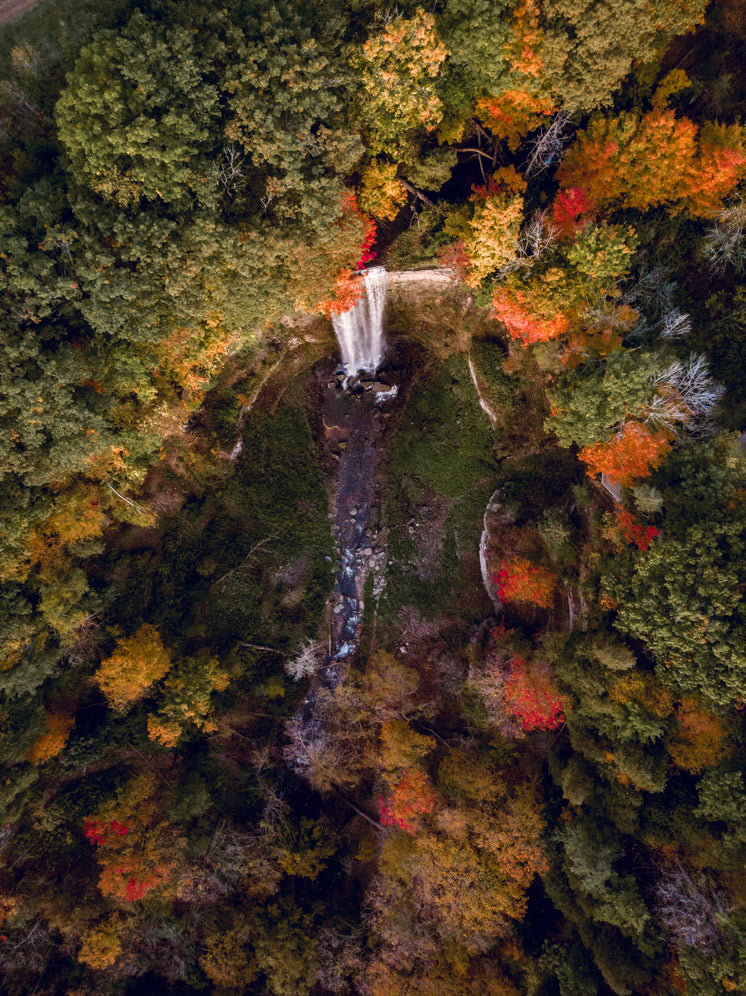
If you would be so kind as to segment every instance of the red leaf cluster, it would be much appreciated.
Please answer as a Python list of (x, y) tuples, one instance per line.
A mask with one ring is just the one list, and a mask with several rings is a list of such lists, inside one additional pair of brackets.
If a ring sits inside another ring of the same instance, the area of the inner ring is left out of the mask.
[(546, 609), (551, 607), (554, 599), (555, 583), (554, 575), (548, 568), (533, 564), (525, 558), (517, 557), (503, 565), (499, 572), (493, 577), (498, 589), (498, 597), (503, 601), (533, 604)]
[(512, 660), (508, 677), (505, 684), (505, 703), (515, 719), (519, 720), (525, 731), (557, 729), (564, 721), (563, 705), (557, 689), (547, 667), (542, 665), (530, 664), (518, 657)]
[(84, 834), (86, 838), (94, 844), (99, 845), (103, 844), (105, 839), (105, 834), (112, 833), (121, 836), (127, 835), (129, 828), (117, 820), (113, 820), (108, 824), (104, 822), (86, 819), (84, 822)]
[(426, 775), (422, 772), (412, 771), (402, 776), (389, 799), (380, 798), (380, 819), (383, 826), (396, 826), (413, 835), (419, 830), (419, 818), (433, 810), (435, 800)]
[(571, 187), (558, 192), (553, 204), (551, 219), (551, 224), (560, 236), (572, 236), (579, 232), (588, 222), (595, 206), (586, 191), (578, 187)]
[(360, 259), (355, 265), (354, 269), (359, 270), (365, 268), (369, 262), (376, 258), (376, 253), (372, 251), (372, 247), (375, 242), (377, 233), (376, 223), (374, 219), (369, 219), (369, 226), (368, 231), (361, 247), (361, 254)]
[(146, 881), (140, 881), (132, 877), (128, 877), (126, 884), (126, 898), (128, 902), (133, 902), (142, 898), (145, 894), (149, 887), (150, 883)]
[(622, 538), (628, 545), (633, 544), (643, 551), (647, 551), (653, 539), (659, 535), (659, 530), (653, 526), (644, 526), (636, 521), (633, 515), (627, 509), (617, 508), (615, 515), (615, 524)]

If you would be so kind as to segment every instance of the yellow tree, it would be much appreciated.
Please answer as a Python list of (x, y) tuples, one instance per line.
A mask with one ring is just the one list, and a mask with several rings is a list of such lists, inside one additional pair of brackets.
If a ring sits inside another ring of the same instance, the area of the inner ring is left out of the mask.
[(398, 154), (418, 131), (435, 129), (442, 118), (443, 107), (435, 89), (440, 68), (448, 53), (437, 34), (434, 15), (419, 8), (411, 19), (396, 15), (379, 34), (370, 35), (357, 59), (360, 78), (359, 116), (368, 132), (368, 143), (372, 151)]
[(522, 193), (526, 187), (525, 182), (510, 166), (494, 172), (486, 186), (475, 188), (469, 199), (470, 206), (456, 211), (447, 220), (445, 229), (448, 234), (457, 238), (467, 258), (466, 282), (473, 287), (478, 287), (486, 277), (514, 259), (516, 254), (520, 226), (523, 220), (524, 209)]
[(205, 732), (213, 732), (217, 726), (210, 718), (211, 705), (210, 700), (213, 690), (223, 690), (228, 686), (229, 676), (220, 669), (216, 658), (206, 662), (197, 660), (188, 661), (174, 668), (166, 680), (164, 690), (164, 701), (159, 711), (148, 718), (148, 731), (150, 738), (168, 747), (174, 747), (190, 725)]
[(122, 712), (144, 696), (152, 684), (166, 675), (172, 663), (169, 651), (164, 647), (156, 629), (149, 624), (144, 624), (136, 633), (119, 641), (116, 652), (102, 662), (95, 675), (95, 679), (113, 708)]

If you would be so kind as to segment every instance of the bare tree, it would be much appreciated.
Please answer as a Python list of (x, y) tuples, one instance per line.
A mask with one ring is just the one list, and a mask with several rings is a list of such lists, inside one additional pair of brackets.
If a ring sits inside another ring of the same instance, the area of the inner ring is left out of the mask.
[(665, 930), (675, 945), (693, 947), (704, 953), (712, 953), (722, 935), (722, 924), (728, 912), (724, 906), (722, 895), (718, 893), (710, 882), (700, 875), (694, 878), (678, 863), (663, 873), (656, 888), (658, 916)]
[(547, 171), (556, 169), (564, 156), (565, 149), (571, 138), (571, 128), (569, 118), (565, 111), (558, 111), (548, 128), (541, 130), (531, 143), (529, 156), (526, 162), (525, 171), (527, 176), (533, 174), (538, 175)]
[(638, 305), (655, 314), (664, 314), (669, 311), (673, 310), (673, 297), (676, 287), (674, 283), (667, 279), (671, 271), (664, 267), (657, 267), (643, 276), (640, 280), (627, 291), (624, 298), (632, 305)]
[(234, 194), (245, 181), (245, 177), (243, 169), (245, 157), (236, 147), (234, 143), (223, 148), (223, 156), (216, 166), (216, 176), (228, 194)]
[(746, 268), (746, 243), (743, 236), (746, 231), (746, 200), (742, 195), (736, 202), (722, 208), (714, 217), (700, 249), (700, 255), (706, 262), (713, 273), (721, 275), (730, 264), (740, 273)]
[(662, 317), (659, 324), (659, 334), (662, 339), (668, 341), (683, 338), (691, 333), (691, 321), (689, 315), (681, 312), (674, 308), (665, 312)]
[(293, 680), (298, 681), (313, 676), (318, 670), (322, 662), (324, 649), (323, 645), (309, 639), (304, 644), (296, 657), (285, 662), (284, 667), (286, 672)]
[(680, 424), (693, 433), (706, 434), (712, 431), (714, 410), (726, 391), (724, 387), (713, 380), (705, 357), (701, 355), (692, 355), (684, 360), (677, 361), (656, 373), (652, 381), (655, 391), (645, 410), (645, 418), (648, 423), (662, 429), (675, 433)]

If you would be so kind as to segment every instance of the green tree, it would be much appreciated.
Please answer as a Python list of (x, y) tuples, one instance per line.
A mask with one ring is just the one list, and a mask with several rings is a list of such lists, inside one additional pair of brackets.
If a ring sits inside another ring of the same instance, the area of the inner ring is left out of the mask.
[(543, 0), (541, 7), (545, 25), (542, 49), (542, 82), (571, 114), (609, 105), (615, 92), (634, 66), (650, 61), (676, 36), (687, 32), (704, 20), (705, 0), (582, 0)]
[(701, 692), (705, 706), (717, 712), (731, 708), (746, 690), (746, 604), (742, 595), (746, 578), (743, 567), (746, 548), (746, 520), (738, 493), (742, 463), (722, 442), (698, 447), (694, 459), (688, 446), (669, 471), (671, 506), (661, 525), (665, 542), (652, 545), (649, 551), (628, 551), (616, 559), (603, 584), (618, 604), (617, 627), (646, 642), (657, 657), (660, 680), (679, 693)]
[(184, 27), (166, 27), (137, 11), (121, 31), (102, 30), (82, 51), (56, 107), (58, 134), (69, 157), (75, 179), (108, 201), (136, 208), (143, 199), (185, 209), (195, 204), (215, 205), (220, 190), (213, 162), (219, 147), (219, 96), (215, 84), (208, 81), (207, 53), (197, 47), (193, 32)]

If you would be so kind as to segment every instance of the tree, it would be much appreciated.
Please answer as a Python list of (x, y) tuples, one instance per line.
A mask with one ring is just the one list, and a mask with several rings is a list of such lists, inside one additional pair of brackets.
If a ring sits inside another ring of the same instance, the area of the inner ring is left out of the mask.
[[(597, 443), (608, 443), (621, 432), (628, 421), (643, 414), (656, 391), (655, 380), (657, 373), (664, 365), (658, 353), (617, 349), (611, 352), (601, 364), (595, 358), (567, 372), (562, 378), (558, 386), (548, 391), (551, 413), (545, 424), (547, 429), (555, 433), (563, 446), (575, 444), (581, 447), (590, 447)], [(635, 431), (629, 431), (630, 439)]]
[(468, 270), (465, 281), (472, 287), (478, 287), (486, 277), (512, 260), (516, 255), (519, 231), (523, 218), (523, 199), (521, 195), (525, 188), (525, 183), (510, 166), (493, 172), (487, 185), (474, 188), (469, 200), (472, 208), (454, 211), (447, 220), (445, 229), (448, 234), (459, 239), (468, 260)]
[(218, 197), (218, 182), (213, 163), (220, 141), (216, 132), (220, 113), (217, 87), (207, 79), (206, 53), (198, 51), (193, 33), (185, 27), (166, 27), (148, 19), (140, 10), (135, 12), (124, 30), (99, 32), (82, 50), (56, 108), (59, 137), (68, 153), (75, 178), (105, 199), (134, 209), (142, 199), (186, 208), (195, 204), (214, 205)]
[(346, 93), (358, 84), (350, 70), (350, 46), (342, 40), (346, 25), (333, 5), (299, 9), (296, 4), (258, 2), (253, 5), (252, 19), (242, 24), (225, 24), (225, 14), (210, 14), (219, 37), (220, 62), (226, 61), (219, 85), (227, 100), (229, 113), (226, 129), (227, 138), (241, 148), (247, 157), (247, 180), (239, 199), (264, 215), (284, 224), (295, 223), (313, 232), (330, 213), (333, 219), (340, 196), (344, 193), (342, 180), (354, 172), (365, 150), (349, 119)]
[(726, 195), (731, 192), (746, 173), (746, 154), (740, 129), (708, 126), (700, 131), (692, 121), (679, 117), (660, 99), (656, 99), (651, 110), (643, 114), (636, 110), (622, 113), (617, 116), (597, 115), (569, 149), (556, 175), (563, 189), (580, 189), (595, 207), (615, 205), (643, 210), (658, 204), (684, 202), (690, 213), (696, 216), (705, 215), (718, 209)]
[(619, 506), (614, 512), (613, 516), (609, 517), (609, 529), (612, 536), (619, 537), (624, 544), (633, 544), (643, 551), (647, 551), (654, 538), (660, 535), (660, 530), (653, 526), (644, 526), (636, 520), (629, 510)]
[(119, 639), (116, 651), (102, 662), (95, 675), (95, 679), (106, 696), (111, 707), (119, 711), (124, 711), (146, 694), (152, 684), (166, 675), (172, 664), (170, 653), (163, 645), (156, 629), (146, 622), (132, 636)]
[(427, 777), (423, 772), (409, 771), (400, 777), (389, 798), (381, 798), (380, 809), (381, 822), (385, 826), (396, 826), (413, 835), (419, 830), (421, 817), (432, 812), (435, 802)]
[(84, 834), (96, 851), (96, 858), (100, 868), (99, 888), (103, 896), (120, 902), (133, 903), (157, 890), (162, 891), (171, 879), (179, 856), (180, 842), (170, 824), (162, 817), (155, 779), (151, 773), (134, 775), (115, 796), (102, 804), (94, 815), (84, 820)]
[(582, 448), (579, 452), (579, 458), (587, 464), (589, 473), (596, 476), (605, 475), (619, 486), (629, 486), (646, 477), (663, 462), (670, 448), (671, 437), (664, 431), (655, 432), (645, 425), (633, 420), (624, 423), (614, 437), (609, 442), (600, 442)]
[(513, 290), (505, 286), (498, 286), (492, 300), (492, 305), (496, 316), (505, 326), (511, 338), (526, 346), (557, 339), (569, 330), (570, 323), (566, 315), (561, 311), (557, 311), (550, 315), (537, 314), (529, 294), (521, 290)]
[(625, 559), (604, 581), (605, 587), (618, 604), (617, 627), (644, 641), (656, 655), (661, 680), (680, 694), (701, 693), (703, 704), (714, 712), (726, 711), (746, 689), (746, 612), (742, 592), (743, 579), (741, 566), (746, 545), (746, 532), (741, 517), (725, 510), (702, 521), (692, 523), (680, 537), (667, 536), (665, 543), (656, 543), (646, 552), (639, 551)]
[(208, 733), (216, 729), (215, 721), (210, 718), (211, 710), (210, 698), (213, 691), (222, 691), (228, 686), (229, 678), (227, 673), (221, 670), (216, 659), (205, 661), (193, 659), (182, 662), (171, 669), (164, 683), (162, 704), (158, 712), (148, 717), (148, 733), (150, 738), (167, 747), (174, 747), (191, 726)]
[(83, 937), (83, 942), (77, 956), (79, 962), (89, 965), (93, 969), (104, 969), (114, 964), (116, 960), (123, 950), (120, 938), (121, 923), (117, 914), (112, 914), (88, 930)]
[(722, 719), (703, 707), (696, 696), (685, 696), (676, 708), (677, 725), (667, 738), (667, 749), (672, 760), (677, 767), (695, 774), (700, 774), (704, 769), (712, 767), (728, 753), (727, 732)]
[(595, 211), (595, 205), (586, 191), (578, 187), (569, 187), (558, 190), (552, 205), (551, 223), (556, 229), (559, 237), (572, 237), (582, 230), (592, 217)]
[(360, 204), (364, 211), (379, 218), (391, 220), (396, 217), (401, 207), (408, 200), (409, 192), (398, 176), (398, 165), (374, 158), (366, 167), (362, 175), (362, 186), (360, 192)]
[[(567, 0), (543, 0), (541, 5), (543, 28), (540, 51), (542, 83), (570, 114), (610, 105), (614, 94), (633, 67), (653, 60), (676, 35), (684, 34), (703, 21), (706, 0), (590, 0), (578, 3)], [(615, 25), (611, 33), (608, 25)]]
[(64, 747), (75, 722), (75, 717), (64, 710), (47, 712), (47, 731), (29, 747), (27, 754), (28, 760), (35, 764), (41, 764), (58, 755)]
[(496, 139), (505, 139), (510, 150), (514, 153), (524, 137), (541, 126), (545, 119), (554, 113), (555, 107), (551, 99), (533, 94), (524, 90), (509, 90), (496, 97), (479, 98), (476, 103), (475, 113)]
[(498, 597), (504, 601), (531, 604), (546, 609), (552, 607), (556, 586), (556, 582), (553, 572), (543, 566), (532, 563), (525, 558), (517, 557), (504, 564), (493, 579), (498, 587)]
[(505, 683), (505, 702), (508, 709), (519, 722), (525, 732), (555, 729), (563, 724), (564, 720), (563, 706), (558, 690), (547, 665), (536, 662), (528, 662), (516, 657), (511, 662), (509, 674)]
[(386, 152), (396, 157), (418, 133), (435, 129), (442, 118), (443, 107), (435, 86), (440, 69), (448, 53), (439, 36), (434, 16), (419, 8), (410, 19), (397, 14), (386, 23), (378, 33), (371, 34), (355, 58), (355, 64), (359, 73), (358, 116), (366, 131), (367, 144), (373, 153)]

